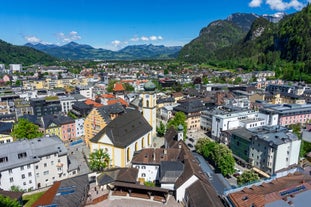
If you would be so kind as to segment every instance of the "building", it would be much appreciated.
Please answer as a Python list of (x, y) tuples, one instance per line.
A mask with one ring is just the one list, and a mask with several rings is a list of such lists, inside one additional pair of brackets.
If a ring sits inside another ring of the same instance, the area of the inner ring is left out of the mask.
[(261, 127), (250, 129), (241, 128), (230, 131), (231, 136), (229, 146), (236, 158), (244, 164), (246, 164), (261, 170), (271, 175), (278, 171), (286, 168), (290, 166), (298, 164), (299, 154), (301, 142), (295, 134), (289, 132), (287, 128), (279, 126), (264, 126)]
[(120, 115), (126, 112), (125, 110), (120, 103), (116, 103), (111, 105), (99, 107), (100, 108), (93, 108), (91, 112), (89, 113), (85, 119), (84, 124), (85, 141), (88, 145), (90, 139), (92, 138), (107, 125), (110, 121), (114, 119)]
[(21, 72), (22, 70), (22, 65), (20, 64), (11, 64), (10, 63), (9, 68), (12, 73), (17, 72)]
[(200, 100), (196, 99), (186, 99), (188, 100), (179, 101), (180, 105), (174, 107), (174, 113), (179, 112), (183, 112), (186, 116), (187, 130), (196, 130), (200, 129), (200, 120), (201, 112), (206, 109), (205, 107)]
[(104, 149), (109, 155), (111, 159), (110, 162), (110, 166), (124, 167), (130, 164), (131, 161), (135, 152), (140, 150), (144, 148), (150, 147), (152, 142), (152, 128), (146, 120), (139, 111), (134, 110), (123, 114), (114, 119), (109, 123), (101, 130), (89, 141), (90, 151), (93, 152), (99, 149)]
[(30, 106), (31, 106), (33, 111), (33, 115), (35, 115), (39, 117), (46, 115), (52, 115), (61, 113), (62, 109), (59, 98), (56, 96), (49, 96), (51, 97), (40, 98), (30, 99)]
[(33, 112), (33, 110), (31, 106), (29, 101), (22, 99), (15, 99), (14, 101), (14, 105), (16, 116), (17, 118), (26, 114), (32, 114)]
[(234, 111), (227, 110), (229, 111), (220, 110), (222, 111), (216, 110), (214, 115), (212, 117), (212, 129), (211, 134), (213, 139), (219, 140), (222, 131), (225, 131), (235, 129), (241, 127), (252, 128), (261, 126), (266, 125), (266, 122), (264, 118), (260, 118), (258, 114), (258, 112), (250, 110)]
[(287, 176), (271, 180), (268, 182), (262, 182), (246, 187), (237, 190), (228, 194), (227, 197), (229, 202), (229, 206), (239, 207), (260, 206), (272, 207), (287, 206), (304, 207), (309, 205), (311, 193), (311, 179), (310, 175), (306, 175), (300, 173), (296, 174), (291, 174)]
[(310, 120), (311, 118), (311, 104), (283, 104), (279, 105), (265, 105), (261, 108), (259, 110), (259, 116), (267, 120), (268, 120), (267, 124), (272, 125), (276, 125), (287, 126), (293, 124), (304, 124)]
[(84, 120), (86, 119), (82, 118), (77, 118), (79, 119), (75, 119), (75, 124), (76, 130), (75, 128), (76, 134), (76, 138), (80, 138), (80, 137), (84, 136), (85, 132), (84, 131)]
[(1, 175), (0, 180), (0, 187), (5, 190), (9, 190), (13, 186), (18, 186), (22, 189), (27, 190), (32, 190), (52, 185), (54, 181), (60, 180), (66, 178), (68, 175), (67, 150), (62, 141), (56, 136), (37, 138), (30, 140), (21, 140), (0, 145), (0, 171)]

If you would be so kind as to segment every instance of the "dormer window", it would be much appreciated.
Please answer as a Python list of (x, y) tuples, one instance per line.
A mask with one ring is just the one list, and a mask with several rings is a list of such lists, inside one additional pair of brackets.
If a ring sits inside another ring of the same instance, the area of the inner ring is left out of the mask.
[(22, 159), (27, 157), (27, 153), (25, 152), (21, 153), (18, 154), (18, 159)]

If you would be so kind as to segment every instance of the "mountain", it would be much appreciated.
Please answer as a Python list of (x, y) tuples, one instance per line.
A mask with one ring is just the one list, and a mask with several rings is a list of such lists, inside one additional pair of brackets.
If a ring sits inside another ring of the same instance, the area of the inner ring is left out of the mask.
[(177, 53), (180, 51), (181, 47), (166, 47), (162, 45), (158, 46), (152, 45), (136, 45), (128, 46), (118, 51), (114, 51), (102, 49), (97, 49), (85, 44), (79, 44), (75, 42), (71, 42), (67, 44), (62, 46), (53, 45), (33, 44), (27, 43), (26, 46), (31, 47), (49, 54), (55, 57), (68, 60), (68, 59), (75, 60), (93, 60), (97, 59), (108, 60), (126, 60), (149, 59), (169, 59), (177, 57)]
[(4, 41), (0, 40), (0, 63), (6, 64), (19, 63), (25, 65), (30, 65), (38, 63), (44, 64), (48, 64), (52, 63), (56, 61), (56, 58), (53, 57), (35, 49), (24, 46), (16, 46), (8, 43)]
[(246, 35), (255, 19), (259, 17), (254, 14), (236, 13), (231, 15), (225, 20), (218, 20), (211, 23), (200, 31), (199, 36), (183, 47), (179, 54), (179, 59), (191, 62), (205, 62), (209, 59), (214, 56), (214, 52), (218, 49), (233, 45), (243, 38)]

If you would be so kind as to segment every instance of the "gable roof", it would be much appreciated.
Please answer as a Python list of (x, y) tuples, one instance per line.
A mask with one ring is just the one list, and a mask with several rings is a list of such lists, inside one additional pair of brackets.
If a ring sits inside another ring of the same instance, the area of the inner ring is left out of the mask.
[(117, 114), (124, 113), (125, 111), (124, 107), (122, 106), (120, 102), (116, 102), (116, 103), (108, 105), (106, 105), (100, 108), (100, 110), (104, 110), (106, 112), (110, 115), (111, 114)]
[(113, 91), (117, 92), (118, 91), (125, 91), (124, 87), (123, 87), (122, 83), (118, 82), (120, 83), (115, 83), (114, 86)]
[(87, 99), (84, 103), (88, 105), (92, 105), (93, 107), (98, 108), (103, 106), (103, 104), (101, 104), (90, 99)]
[(126, 107), (129, 105), (125, 100), (121, 98), (116, 98), (118, 99), (111, 99), (107, 101), (107, 104), (110, 105), (114, 104), (119, 103)]
[(132, 159), (132, 164), (150, 164), (161, 165), (159, 164), (163, 161), (176, 161), (181, 151), (180, 149), (172, 148), (165, 149), (161, 148), (145, 148), (135, 153), (134, 157)]
[(133, 110), (123, 114), (119, 116), (113, 120), (90, 140), (91, 142), (96, 143), (106, 134), (109, 138), (115, 147), (124, 148), (140, 138), (145, 135), (152, 130), (152, 128), (139, 111)]

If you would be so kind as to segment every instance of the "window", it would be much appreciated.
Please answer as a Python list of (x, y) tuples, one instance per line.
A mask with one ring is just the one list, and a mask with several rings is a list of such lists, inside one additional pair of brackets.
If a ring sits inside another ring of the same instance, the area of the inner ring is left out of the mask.
[(20, 169), (23, 170), (24, 170), (24, 166), (21, 166)]
[(36, 173), (36, 177), (39, 177), (39, 173)]
[(48, 175), (49, 173), (49, 171), (44, 171), (43, 173), (44, 175)]
[(47, 167), (47, 163), (44, 163), (44, 167)]
[(31, 177), (32, 175), (32, 173), (30, 171), (28, 174), (28, 177)]
[(22, 179), (25, 179), (25, 174), (23, 174), (21, 175)]
[(13, 177), (10, 177), (10, 181), (11, 183), (15, 181), (14, 180)]
[(146, 177), (146, 174), (144, 173), (142, 173), (142, 177)]
[(48, 155), (47, 157), (46, 155), (46, 159), (50, 159), (50, 155)]
[(26, 182), (23, 182), (24, 187), (26, 184)]
[(26, 158), (27, 156), (26, 152), (22, 152), (24, 153), (19, 153), (18, 155), (18, 159)]
[(146, 169), (146, 166), (142, 166), (142, 169)]
[(0, 159), (0, 163), (8, 162), (8, 157), (1, 157)]
[(29, 184), (32, 184), (32, 180), (29, 180)]
[(12, 169), (10, 169), (9, 171), (10, 175), (12, 173)]
[(35, 169), (38, 169), (38, 165), (37, 166), (36, 164)]
[(30, 169), (30, 164), (27, 164), (27, 169)]
[(51, 161), (51, 165), (54, 165), (54, 161)]

